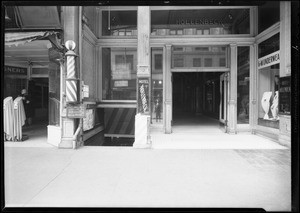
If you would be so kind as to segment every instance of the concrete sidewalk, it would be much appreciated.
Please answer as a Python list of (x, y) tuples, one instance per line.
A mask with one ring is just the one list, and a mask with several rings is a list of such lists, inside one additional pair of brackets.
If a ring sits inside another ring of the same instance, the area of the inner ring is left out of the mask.
[(191, 150), (171, 149), (134, 149), (130, 147), (83, 147), (77, 150), (58, 149), (53, 147), (5, 147), (5, 191), (6, 207), (18, 206), (27, 207), (261, 207), (268, 211), (291, 211), (291, 182), (290, 153), (289, 149), (267, 149), (251, 150), (243, 149), (239, 150), (221, 149), (195, 149)]

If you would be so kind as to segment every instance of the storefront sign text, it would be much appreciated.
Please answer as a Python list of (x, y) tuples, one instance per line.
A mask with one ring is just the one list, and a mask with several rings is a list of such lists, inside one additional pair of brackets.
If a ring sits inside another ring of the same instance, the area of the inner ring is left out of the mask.
[(205, 18), (201, 19), (180, 19), (176, 20), (176, 24), (179, 25), (221, 25), (222, 23), (221, 21), (214, 19), (208, 19)]
[(280, 63), (280, 51), (276, 51), (276, 52), (270, 54), (259, 59), (258, 60), (258, 67), (259, 69), (270, 66), (275, 64)]
[(12, 74), (23, 75), (27, 75), (27, 68), (23, 68), (10, 66), (4, 66), (4, 73), (7, 74)]

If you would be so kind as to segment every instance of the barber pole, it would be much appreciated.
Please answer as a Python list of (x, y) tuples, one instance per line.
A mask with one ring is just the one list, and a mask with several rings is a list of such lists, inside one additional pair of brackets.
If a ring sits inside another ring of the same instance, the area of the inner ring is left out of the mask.
[(66, 54), (67, 67), (66, 84), (66, 102), (69, 103), (73, 103), (77, 102), (77, 82), (75, 70), (75, 57), (76, 55), (74, 51), (73, 50), (75, 49), (76, 45), (74, 41), (69, 40), (69, 41), (66, 42), (65, 45), (68, 50), (68, 51)]

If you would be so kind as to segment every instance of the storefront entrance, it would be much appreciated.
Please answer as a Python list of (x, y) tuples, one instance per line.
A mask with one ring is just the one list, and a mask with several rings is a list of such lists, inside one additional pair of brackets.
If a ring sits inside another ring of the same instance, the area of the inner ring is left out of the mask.
[(224, 72), (176, 72), (172, 74), (173, 81), (172, 82), (173, 99), (172, 112), (172, 132), (216, 132), (224, 132), (226, 124), (226, 109), (227, 111), (226, 103), (228, 87), (226, 81), (224, 78)]

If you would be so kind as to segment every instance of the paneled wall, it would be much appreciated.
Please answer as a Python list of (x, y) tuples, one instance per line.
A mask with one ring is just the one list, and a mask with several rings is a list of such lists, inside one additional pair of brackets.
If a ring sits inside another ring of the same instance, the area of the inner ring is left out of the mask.
[(95, 36), (89, 28), (85, 25), (84, 25), (83, 29), (82, 50), (82, 79), (84, 82), (84, 84), (89, 86), (89, 96), (88, 98), (84, 98), (85, 101), (96, 101), (97, 97), (97, 89), (98, 85), (97, 78), (97, 73), (96, 54), (96, 50), (95, 46), (96, 42), (96, 38)]
[(86, 6), (84, 7), (83, 8), (83, 19), (86, 23), (93, 34), (97, 37), (99, 36), (98, 33), (98, 14), (97, 7), (93, 6)]

